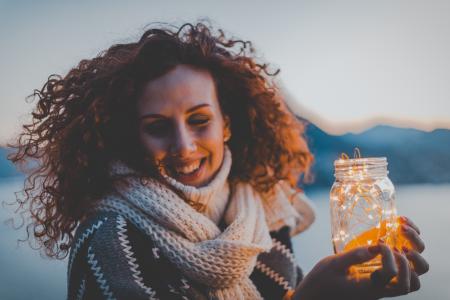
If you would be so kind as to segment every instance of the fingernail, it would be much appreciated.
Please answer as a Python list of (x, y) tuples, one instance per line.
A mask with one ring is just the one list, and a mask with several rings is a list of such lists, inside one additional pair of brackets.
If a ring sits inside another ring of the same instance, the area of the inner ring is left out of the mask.
[(368, 247), (368, 251), (373, 254), (379, 253), (379, 247), (376, 245)]
[(399, 251), (397, 247), (395, 247), (393, 248), (395, 252), (399, 253)]

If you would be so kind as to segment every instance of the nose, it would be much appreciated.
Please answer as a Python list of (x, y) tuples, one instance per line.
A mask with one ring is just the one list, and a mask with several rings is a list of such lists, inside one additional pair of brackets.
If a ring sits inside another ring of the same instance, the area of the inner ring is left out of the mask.
[(195, 138), (186, 126), (180, 125), (176, 126), (172, 141), (171, 146), (169, 150), (171, 156), (175, 156), (181, 158), (188, 158), (191, 153), (196, 151), (197, 147), (195, 142)]

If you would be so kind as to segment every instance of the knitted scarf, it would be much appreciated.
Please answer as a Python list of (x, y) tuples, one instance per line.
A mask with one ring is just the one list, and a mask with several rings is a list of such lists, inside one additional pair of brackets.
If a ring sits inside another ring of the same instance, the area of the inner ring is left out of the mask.
[[(112, 211), (119, 213), (128, 219), (149, 236), (168, 259), (187, 277), (208, 287), (209, 297), (213, 299), (261, 299), (261, 296), (249, 277), (254, 268), (258, 254), (271, 249), (272, 243), (269, 231), (272, 226), (279, 227), (280, 218), (293, 221), (294, 226), (307, 227), (314, 217), (311, 208), (308, 215), (301, 216), (285, 197), (276, 197), (272, 200), (278, 199), (283, 203), (279, 204), (281, 215), (273, 212), (266, 213), (266, 209), (273, 209), (273, 204), (267, 206), (259, 193), (248, 183), (238, 183), (233, 189), (224, 217), (227, 228), (222, 232), (214, 221), (196, 210), (173, 190), (163, 183), (151, 178), (141, 180), (135, 176), (125, 176), (137, 174), (122, 162), (116, 162), (112, 167), (112, 174), (124, 176), (124, 181), (116, 186), (117, 191), (100, 200), (95, 210)], [(223, 163), (218, 173), (210, 184), (221, 185), (216, 182), (225, 178), (224, 185), (231, 167), (231, 152), (226, 148)]]

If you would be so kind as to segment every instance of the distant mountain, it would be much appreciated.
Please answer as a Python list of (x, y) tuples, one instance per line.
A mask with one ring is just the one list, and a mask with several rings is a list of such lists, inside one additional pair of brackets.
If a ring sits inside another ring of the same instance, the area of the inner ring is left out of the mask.
[(331, 186), (334, 180), (334, 168), (333, 163), (343, 151), (352, 157), (354, 148), (358, 146), (363, 157), (386, 156), (388, 161), (389, 176), (394, 184), (417, 183), (450, 183), (450, 130), (438, 129), (431, 132), (426, 132), (414, 129), (405, 129), (388, 126), (377, 126), (359, 134), (347, 134), (339, 136), (329, 135), (313, 124), (309, 124), (306, 131), (306, 135), (311, 149), (315, 156), (316, 161), (313, 170), (315, 181), (311, 186)]
[[(313, 124), (308, 124), (306, 134), (310, 148), (315, 156), (315, 163), (313, 167), (314, 182), (305, 188), (324, 187), (331, 187), (334, 180), (334, 168), (333, 163), (343, 151), (352, 157), (354, 146), (359, 148), (363, 157), (386, 156), (388, 161), (389, 176), (394, 184), (415, 183), (450, 183), (450, 130), (438, 129), (431, 132), (426, 132), (414, 129), (404, 129), (388, 126), (376, 126), (360, 134), (347, 134), (336, 136), (328, 134)], [(8, 150), (0, 147), (0, 178), (20, 175), (12, 163), (6, 159)]]

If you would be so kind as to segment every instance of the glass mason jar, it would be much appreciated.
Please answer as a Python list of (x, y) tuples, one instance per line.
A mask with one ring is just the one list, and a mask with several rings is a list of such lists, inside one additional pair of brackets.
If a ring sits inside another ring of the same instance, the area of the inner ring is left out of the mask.
[[(395, 203), (395, 190), (391, 181), (388, 177), (387, 162), (386, 157), (339, 159), (334, 162), (335, 170), (335, 181), (330, 192), (330, 206), (332, 230), (332, 240), (335, 253), (343, 252), (359, 246), (375, 245), (380, 239), (392, 248), (396, 245), (397, 233), (397, 215)], [(370, 273), (381, 266), (380, 256), (370, 261), (352, 268), (357, 274)]]

